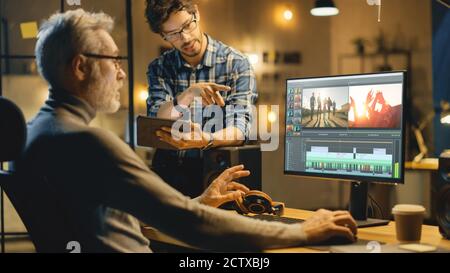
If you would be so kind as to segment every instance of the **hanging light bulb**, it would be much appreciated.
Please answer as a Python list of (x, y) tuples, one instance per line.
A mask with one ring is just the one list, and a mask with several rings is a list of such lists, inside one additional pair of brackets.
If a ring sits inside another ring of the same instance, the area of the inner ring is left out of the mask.
[(286, 9), (283, 14), (283, 18), (287, 21), (291, 21), (293, 18), (293, 13), (290, 9)]
[(382, 6), (381, 0), (367, 0), (368, 5), (372, 6), (374, 5), (378, 6), (378, 22), (381, 22), (381, 4)]

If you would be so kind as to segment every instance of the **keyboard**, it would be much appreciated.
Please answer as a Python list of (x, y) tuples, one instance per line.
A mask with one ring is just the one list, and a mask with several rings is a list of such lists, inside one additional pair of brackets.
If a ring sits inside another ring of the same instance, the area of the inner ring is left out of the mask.
[(270, 221), (275, 222), (281, 222), (287, 224), (295, 224), (304, 222), (304, 220), (293, 218), (279, 216), (275, 215), (265, 214), (261, 214), (259, 215), (245, 215), (245, 216), (253, 219)]
[[(287, 217), (277, 216), (278, 215), (265, 214), (262, 214), (258, 215), (244, 215), (247, 217), (260, 220), (272, 221), (276, 222), (280, 222), (288, 224), (292, 224), (301, 223), (305, 221), (305, 220)], [(356, 221), (358, 229), (359, 228), (363, 228), (368, 227), (385, 225), (389, 223), (389, 221), (387, 220), (368, 219), (364, 221)]]

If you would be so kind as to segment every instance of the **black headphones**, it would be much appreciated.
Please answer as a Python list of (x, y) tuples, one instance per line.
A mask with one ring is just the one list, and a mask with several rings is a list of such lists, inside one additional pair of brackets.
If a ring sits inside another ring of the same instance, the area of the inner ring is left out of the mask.
[(240, 214), (262, 214), (267, 213), (281, 216), (284, 212), (284, 204), (280, 202), (273, 202), (271, 198), (266, 193), (259, 191), (252, 190), (254, 191), (250, 191), (243, 196), (237, 200), (225, 203), (218, 208), (236, 210)]

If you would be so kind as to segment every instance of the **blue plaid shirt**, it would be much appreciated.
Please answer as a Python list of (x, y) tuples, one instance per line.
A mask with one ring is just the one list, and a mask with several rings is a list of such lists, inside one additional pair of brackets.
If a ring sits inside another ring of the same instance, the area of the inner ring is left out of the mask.
[[(222, 109), (224, 113), (223, 128), (227, 128), (233, 126), (241, 130), (246, 138), (249, 136), (252, 119), (252, 110), (250, 106), (255, 103), (258, 95), (256, 89), (256, 81), (253, 69), (246, 56), (234, 49), (220, 42), (213, 39), (207, 35), (208, 45), (202, 62), (195, 68), (189, 65), (182, 57), (179, 51), (175, 49), (170, 50), (152, 62), (149, 66), (147, 74), (149, 86), (149, 97), (147, 101), (148, 116), (152, 117), (156, 117), (161, 105), (172, 100), (176, 96), (184, 91), (194, 83), (211, 82), (231, 87), (231, 92), (221, 92), (227, 106), (240, 106), (231, 111), (225, 111), (226, 107)], [(202, 118), (201, 123), (194, 118), (192, 121), (204, 124), (215, 117), (210, 118)], [(193, 103), (190, 108), (200, 107)]]

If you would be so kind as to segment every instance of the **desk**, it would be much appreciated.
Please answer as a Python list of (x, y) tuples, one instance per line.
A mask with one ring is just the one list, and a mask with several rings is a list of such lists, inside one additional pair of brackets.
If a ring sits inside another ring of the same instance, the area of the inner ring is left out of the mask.
[[(363, 228), (358, 230), (358, 238), (366, 240), (383, 242), (389, 244), (394, 244), (398, 243), (395, 233), (395, 223), (390, 221), (390, 224), (386, 226)], [(421, 243), (432, 245), (450, 250), (450, 241), (443, 239), (439, 232), (438, 227), (432, 226), (424, 225), (422, 231), (422, 238)], [(151, 240), (173, 245), (195, 249), (184, 243), (170, 237), (150, 227), (143, 227), (142, 230), (144, 236)], [(322, 252), (318, 250), (305, 247), (294, 247), (292, 248), (275, 249), (264, 251), (268, 253), (294, 253), (317, 252)], [(314, 212), (302, 210), (286, 208), (284, 216), (301, 219), (306, 219)]]

